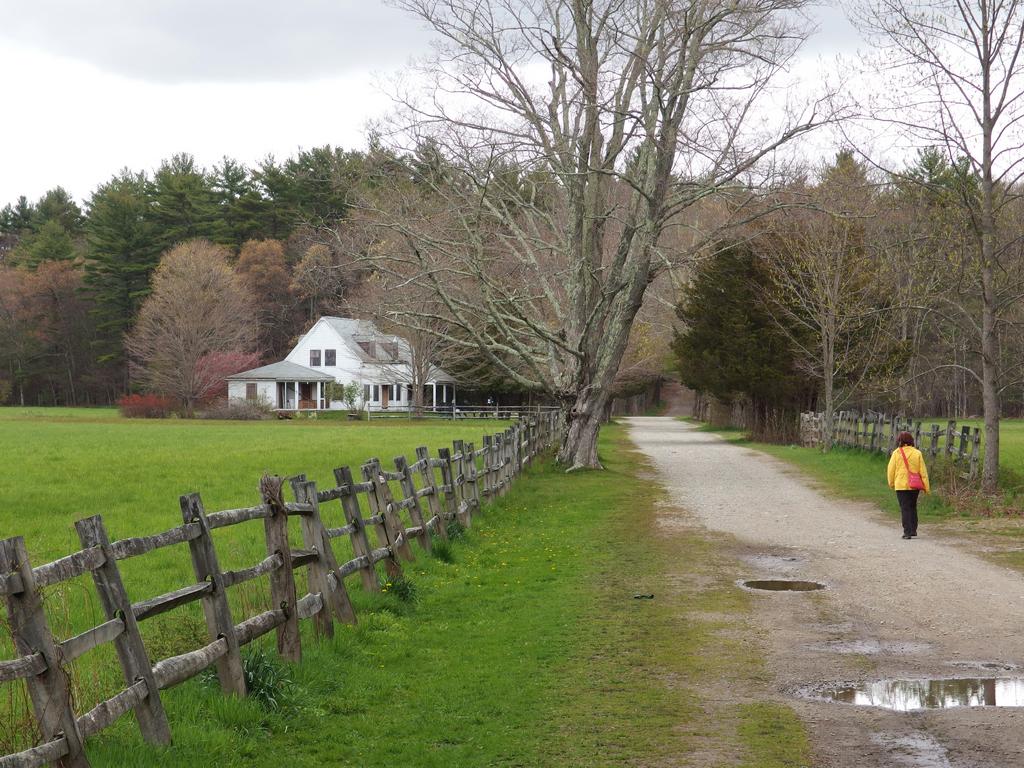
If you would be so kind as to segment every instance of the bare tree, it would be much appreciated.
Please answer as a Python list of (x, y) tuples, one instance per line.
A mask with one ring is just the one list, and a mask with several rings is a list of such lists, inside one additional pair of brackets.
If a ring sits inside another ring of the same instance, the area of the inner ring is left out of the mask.
[(835, 163), (822, 168), (820, 184), (797, 193), (800, 203), (773, 217), (775, 225), (769, 235), (761, 238), (761, 250), (775, 289), (769, 298), (780, 326), (797, 352), (800, 366), (821, 385), (822, 406), (825, 414), (823, 446), (830, 446), (836, 412), (887, 354), (895, 318), (889, 307), (894, 288), (883, 241), (877, 236), (878, 214), (874, 189), (866, 174), (848, 150), (838, 153)]
[(1006, 317), (1021, 297), (1019, 236), (1006, 225), (1006, 217), (1018, 194), (1024, 160), (1024, 60), (1024, 3), (1014, 0), (861, 0), (855, 17), (880, 48), (880, 68), (891, 77), (872, 106), (871, 117), (896, 127), (901, 137), (917, 146), (939, 148), (953, 167), (963, 165), (975, 182), (959, 184), (959, 203), (967, 214), (971, 246), (947, 261), (954, 290), (942, 297), (947, 311), (961, 316), (977, 337), (981, 371), (965, 368), (980, 383), (985, 425), (984, 490), (994, 492), (998, 483), (999, 453), (1000, 393), (1009, 383), (1000, 364), (1000, 335)]
[[(395, 183), (398, 193), (366, 203), (405, 244), (401, 270), (432, 286), (441, 301), (451, 343), (484, 354), (512, 383), (551, 394), (563, 404), (569, 426), (558, 459), (570, 469), (599, 466), (596, 441), (601, 419), (647, 286), (664, 269), (687, 258), (728, 226), (744, 219), (757, 186), (773, 175), (780, 147), (824, 120), (817, 103), (799, 107), (781, 103), (773, 87), (805, 37), (804, 0), (629, 0), (394, 0), (394, 4), (423, 19), (440, 37), (434, 54), (418, 68), (428, 91), (397, 95), (400, 109), (387, 134), (407, 151), (416, 149), (410, 172)], [(681, 234), (669, 249), (663, 236), (675, 227)], [(410, 311), (409, 326), (420, 320)]]
[(137, 322), (126, 343), (138, 380), (154, 391), (179, 398), (187, 414), (191, 413), (209, 383), (204, 379), (203, 360), (216, 353), (250, 352), (255, 345), (256, 319), (250, 296), (228, 265), (226, 250), (204, 240), (191, 240), (177, 245), (164, 255), (153, 277), (151, 293), (142, 306)]

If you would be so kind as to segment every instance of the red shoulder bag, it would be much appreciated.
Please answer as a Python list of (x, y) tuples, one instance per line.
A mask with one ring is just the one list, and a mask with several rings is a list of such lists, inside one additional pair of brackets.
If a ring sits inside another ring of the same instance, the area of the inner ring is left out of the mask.
[(910, 470), (909, 464), (902, 445), (899, 449), (908, 473), (908, 485), (910, 490), (925, 490), (925, 484), (920, 473), (915, 473)]

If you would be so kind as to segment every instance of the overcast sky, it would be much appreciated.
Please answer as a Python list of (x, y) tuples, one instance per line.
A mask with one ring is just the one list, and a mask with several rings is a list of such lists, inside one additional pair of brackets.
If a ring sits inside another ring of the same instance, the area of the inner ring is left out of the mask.
[[(49, 188), (61, 185), (80, 201), (122, 167), (150, 170), (175, 152), (191, 152), (202, 165), (210, 165), (226, 154), (250, 165), (270, 153), (282, 159), (299, 149), (329, 144), (350, 148), (364, 147), (366, 122), (384, 112), (388, 103), (375, 87), (376, 77), (401, 69), (411, 56), (426, 49), (430, 38), (416, 21), (373, 0), (0, 0), (0, 70), (4, 73), (0, 112), (0, 207), (23, 193), (33, 201)], [(805, 49), (804, 64), (854, 50), (857, 38), (838, 9), (818, 8), (821, 30)]]

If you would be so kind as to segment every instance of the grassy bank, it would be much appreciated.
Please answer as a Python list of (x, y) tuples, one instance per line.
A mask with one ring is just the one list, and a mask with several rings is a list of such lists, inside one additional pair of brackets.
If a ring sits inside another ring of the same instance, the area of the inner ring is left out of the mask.
[[(757, 645), (749, 643), (748, 597), (734, 586), (735, 570), (714, 540), (687, 528), (667, 530), (655, 520), (660, 491), (637, 475), (641, 467), (619, 428), (605, 430), (600, 448), (607, 471), (566, 475), (550, 464), (536, 467), (505, 497), (475, 520), (472, 530), (452, 545), (450, 561), (422, 555), (406, 569), (416, 596), (365, 594), (351, 585), (360, 624), (339, 629), (333, 641), (320, 643), (306, 634), (304, 663), (283, 668), (291, 683), (279, 687), (278, 707), (229, 699), (197, 679), (164, 694), (175, 742), (167, 749), (144, 746), (130, 717), (90, 743), (89, 754), (94, 766), (277, 766), (285, 755), (292, 766), (644, 766), (677, 763), (687, 754), (718, 755), (712, 764), (773, 768), (809, 765), (805, 732), (788, 707), (752, 699), (764, 684), (765, 672)], [(747, 698), (723, 698), (722, 691), (735, 685)], [(164, 633), (188, 633), (188, 621), (180, 620)], [(634, 599), (634, 594), (655, 594), (654, 599)]]

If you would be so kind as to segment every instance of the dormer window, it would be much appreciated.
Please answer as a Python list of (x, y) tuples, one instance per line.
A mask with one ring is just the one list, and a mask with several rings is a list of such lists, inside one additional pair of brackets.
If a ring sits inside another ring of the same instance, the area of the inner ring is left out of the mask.
[(374, 350), (374, 345), (373, 341), (358, 341), (357, 343), (364, 352), (371, 357), (375, 357)]

